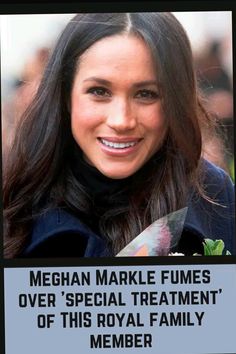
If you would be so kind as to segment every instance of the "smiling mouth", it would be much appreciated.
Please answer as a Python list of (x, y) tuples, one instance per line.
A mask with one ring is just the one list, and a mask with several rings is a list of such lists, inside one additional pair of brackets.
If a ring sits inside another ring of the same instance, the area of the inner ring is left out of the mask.
[(137, 143), (138, 145), (139, 140), (123, 142), (119, 142), (107, 140), (102, 138), (99, 138), (99, 141), (105, 146), (110, 147), (108, 148), (119, 149), (126, 149), (135, 146)]

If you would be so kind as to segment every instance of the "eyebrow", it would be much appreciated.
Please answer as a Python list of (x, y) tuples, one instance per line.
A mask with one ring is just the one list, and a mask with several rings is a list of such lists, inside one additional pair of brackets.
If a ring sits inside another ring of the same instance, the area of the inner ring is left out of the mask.
[[(90, 77), (86, 79), (85, 78), (84, 82), (90, 81), (94, 81), (98, 83), (103, 85), (112, 86), (112, 82), (108, 80), (96, 77)], [(158, 84), (156, 80), (143, 80), (145, 81), (141, 81), (134, 84), (133, 86), (137, 88), (145, 86), (152, 85), (158, 86)]]

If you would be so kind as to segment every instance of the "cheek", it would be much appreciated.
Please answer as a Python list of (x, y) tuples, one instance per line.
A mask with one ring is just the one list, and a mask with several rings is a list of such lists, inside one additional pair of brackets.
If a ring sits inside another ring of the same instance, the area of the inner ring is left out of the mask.
[(145, 116), (143, 116), (143, 123), (146, 127), (149, 130), (156, 134), (161, 134), (161, 135), (165, 133), (167, 124), (166, 123), (165, 117), (161, 106), (158, 104), (157, 106), (153, 107), (150, 108), (149, 112), (145, 112)]
[(151, 152), (151, 154), (156, 152), (159, 149), (163, 142), (165, 138), (167, 131), (167, 123), (161, 107), (159, 107), (151, 111), (148, 117), (150, 118), (146, 120), (146, 131), (147, 141), (150, 146)]
[(99, 124), (100, 124), (102, 118), (101, 113), (98, 109), (94, 107), (91, 103), (84, 99), (85, 100), (77, 100), (77, 102), (76, 103), (72, 103), (71, 112), (71, 120), (72, 132), (79, 131), (81, 132), (86, 130), (87, 131), (94, 128)]

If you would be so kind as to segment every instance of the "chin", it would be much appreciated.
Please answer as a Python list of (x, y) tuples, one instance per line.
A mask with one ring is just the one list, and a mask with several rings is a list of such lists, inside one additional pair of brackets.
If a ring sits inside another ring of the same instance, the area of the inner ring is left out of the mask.
[(108, 170), (100, 169), (100, 172), (105, 176), (112, 179), (122, 179), (127, 178), (134, 174), (137, 171), (135, 170), (131, 170), (133, 171), (128, 170), (124, 171), (120, 170)]
[(145, 162), (146, 161), (139, 161), (139, 163), (132, 161), (132, 163), (125, 161), (117, 163), (113, 163), (109, 161), (106, 161), (106, 163), (102, 163), (95, 165), (98, 170), (105, 176), (112, 179), (124, 179), (129, 177), (133, 175), (140, 169), (144, 166)]

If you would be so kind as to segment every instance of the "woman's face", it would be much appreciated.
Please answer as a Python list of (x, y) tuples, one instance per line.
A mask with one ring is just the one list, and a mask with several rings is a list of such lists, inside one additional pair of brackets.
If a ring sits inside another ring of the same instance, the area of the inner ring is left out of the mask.
[(71, 125), (74, 138), (82, 150), (86, 161), (97, 168), (105, 176), (115, 179), (125, 178), (133, 174), (142, 167), (159, 148), (165, 135), (166, 126), (157, 84), (157, 79), (150, 51), (143, 41), (133, 35), (124, 34), (105, 38), (97, 42), (88, 49), (80, 59), (79, 67), (75, 75), (71, 97)]

